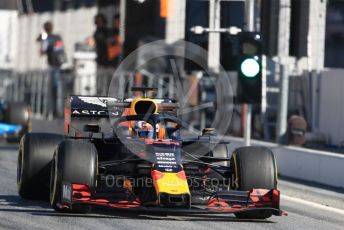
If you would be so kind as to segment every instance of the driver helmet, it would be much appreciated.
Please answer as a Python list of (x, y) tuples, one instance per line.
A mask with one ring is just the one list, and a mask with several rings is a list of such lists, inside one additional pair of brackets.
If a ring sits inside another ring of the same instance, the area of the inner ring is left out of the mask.
[(153, 138), (153, 130), (152, 126), (148, 123), (143, 121), (137, 121), (136, 123), (135, 121), (134, 129), (137, 135), (137, 137), (142, 138)]

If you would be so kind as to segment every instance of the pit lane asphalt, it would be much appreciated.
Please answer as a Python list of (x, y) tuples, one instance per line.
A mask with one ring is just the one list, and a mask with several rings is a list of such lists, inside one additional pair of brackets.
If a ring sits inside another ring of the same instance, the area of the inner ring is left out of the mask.
[[(232, 215), (208, 215), (186, 216), (160, 215), (152, 215), (148, 213), (143, 213), (139, 214), (127, 212), (106, 212), (99, 210), (93, 213), (84, 215), (66, 214), (62, 214), (54, 212), (48, 203), (40, 201), (29, 201), (21, 199), (17, 194), (16, 182), (17, 144), (12, 144), (0, 143), (0, 229), (144, 229), (242, 229), (340, 229), (344, 229), (344, 194), (340, 191), (331, 191), (321, 188), (284, 181), (280, 181), (279, 188), (283, 195), (281, 199), (281, 208), (289, 213), (287, 217), (273, 217), (265, 221), (258, 221), (238, 220)], [(44, 127), (44, 124), (40, 124), (33, 128), (38, 131)]]

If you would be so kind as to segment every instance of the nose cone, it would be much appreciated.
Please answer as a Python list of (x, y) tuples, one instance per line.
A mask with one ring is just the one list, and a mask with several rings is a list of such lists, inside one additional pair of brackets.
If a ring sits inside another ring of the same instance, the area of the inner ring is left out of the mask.
[(161, 172), (157, 170), (152, 170), (152, 177), (154, 186), (157, 193), (159, 205), (164, 206), (186, 207), (190, 207), (190, 193), (188, 184), (185, 176), (185, 172), (182, 170), (178, 172)]

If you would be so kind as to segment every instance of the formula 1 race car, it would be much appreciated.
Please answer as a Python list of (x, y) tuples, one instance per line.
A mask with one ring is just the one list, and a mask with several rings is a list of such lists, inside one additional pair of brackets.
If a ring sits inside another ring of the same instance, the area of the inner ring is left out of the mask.
[[(182, 138), (181, 130), (184, 125), (176, 114), (178, 103), (170, 99), (155, 99), (144, 97), (122, 100), (107, 97), (71, 96), (65, 110), (65, 136), (45, 133), (29, 133), (22, 138), (19, 149), (17, 182), (19, 195), (25, 199), (49, 199), (52, 206), (56, 211), (85, 213), (95, 206), (107, 207), (116, 210), (131, 210), (154, 213), (184, 213), (188, 214), (213, 213), (234, 213), (238, 218), (263, 219), (276, 215), (283, 215), (279, 205), (281, 193), (277, 189), (277, 172), (273, 153), (265, 147), (240, 147), (231, 154), (228, 150), (228, 142), (218, 139), (212, 129), (206, 129), (201, 136), (195, 137), (189, 136)], [(100, 123), (93, 123), (105, 118), (110, 120), (111, 131), (103, 132)], [(134, 88), (135, 91), (153, 90), (148, 88)], [(83, 130), (77, 127), (82, 124)]]
[(31, 110), (29, 106), (24, 103), (20, 102), (6, 102), (0, 99), (0, 138), (2, 138), (9, 142), (19, 142), (20, 138), (26, 133), (30, 130), (30, 118)]

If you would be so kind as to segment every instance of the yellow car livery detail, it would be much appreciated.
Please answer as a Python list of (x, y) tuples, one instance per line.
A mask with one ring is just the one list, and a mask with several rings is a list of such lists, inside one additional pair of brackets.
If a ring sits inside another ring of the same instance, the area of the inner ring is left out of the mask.
[(176, 195), (181, 194), (190, 194), (189, 187), (185, 176), (185, 172), (183, 170), (177, 173), (171, 172), (161, 172), (157, 170), (153, 170), (152, 173), (153, 183), (155, 187), (156, 191), (157, 194), (164, 193)]

